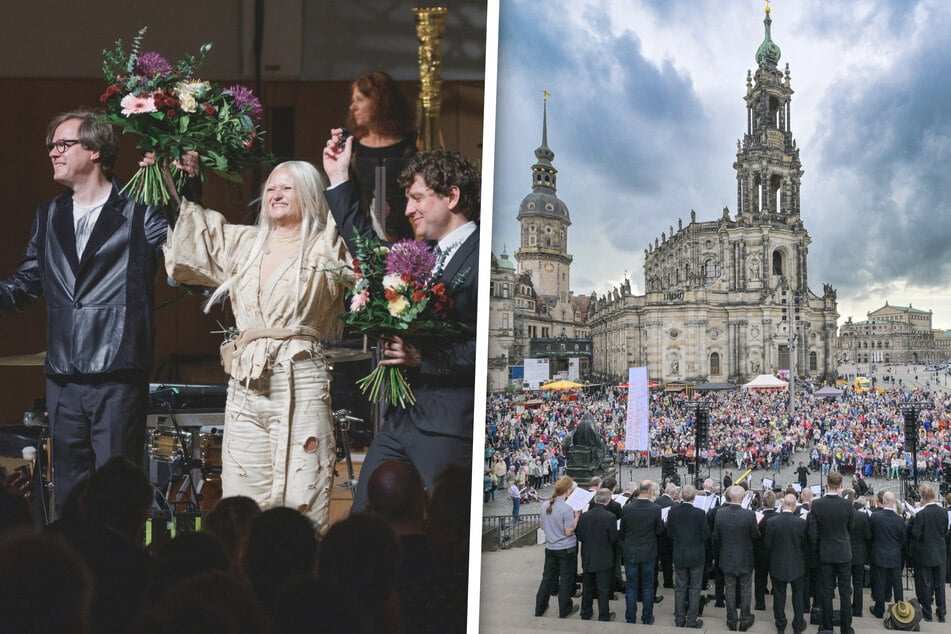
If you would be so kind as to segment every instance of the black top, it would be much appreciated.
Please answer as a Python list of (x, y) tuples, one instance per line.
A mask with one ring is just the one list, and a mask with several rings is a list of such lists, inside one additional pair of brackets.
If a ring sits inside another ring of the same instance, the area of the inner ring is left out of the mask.
[(386, 198), (389, 208), (386, 220), (386, 230), (388, 239), (395, 241), (401, 238), (414, 238), (413, 230), (405, 215), (406, 201), (404, 191), (399, 186), (397, 181), (405, 161), (391, 160), (386, 159), (408, 159), (416, 153), (415, 135), (411, 135), (395, 144), (381, 147), (368, 147), (354, 139), (353, 148), (356, 164), (356, 179), (359, 184), (362, 211), (368, 212), (374, 196), (375, 180), (375, 168), (379, 166), (387, 166), (386, 183)]

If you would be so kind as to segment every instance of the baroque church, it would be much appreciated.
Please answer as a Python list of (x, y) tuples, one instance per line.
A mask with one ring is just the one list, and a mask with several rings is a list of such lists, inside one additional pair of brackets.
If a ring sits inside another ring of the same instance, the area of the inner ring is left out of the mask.
[(632, 295), (629, 281), (605, 296), (592, 297), (588, 321), (593, 340), (593, 370), (609, 378), (625, 378), (629, 367), (647, 366), (650, 379), (664, 383), (741, 382), (760, 374), (792, 369), (796, 375), (832, 379), (836, 376), (836, 292), (826, 283), (820, 296), (809, 289), (807, 252), (811, 241), (801, 218), (800, 180), (803, 173), (798, 147), (792, 132), (792, 94), (789, 65), (779, 70), (780, 48), (771, 38), (771, 20), (767, 6), (764, 39), (756, 52), (757, 71), (748, 73), (744, 98), (746, 105), (746, 129), (736, 148), (737, 208), (734, 216), (726, 207), (718, 219), (700, 220), (691, 210), (689, 223), (663, 233), (645, 248), (645, 295)]

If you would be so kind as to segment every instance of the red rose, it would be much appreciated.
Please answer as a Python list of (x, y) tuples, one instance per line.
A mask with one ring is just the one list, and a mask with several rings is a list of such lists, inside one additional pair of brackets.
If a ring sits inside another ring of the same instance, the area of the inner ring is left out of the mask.
[(393, 301), (401, 295), (397, 291), (390, 289), (385, 289), (384, 293), (385, 297), (388, 301)]
[(421, 301), (425, 299), (426, 295), (423, 291), (421, 291), (417, 290), (413, 292), (413, 296), (412, 297), (413, 301), (417, 302)]
[(169, 109), (166, 113), (167, 117), (173, 117), (176, 115), (176, 111), (171, 109)]
[(439, 283), (435, 285), (431, 289), (433, 294), (440, 297), (444, 297), (446, 293), (445, 287), (443, 283)]
[(120, 85), (114, 84), (109, 86), (100, 98), (100, 102), (104, 104), (106, 103), (108, 99), (120, 89)]

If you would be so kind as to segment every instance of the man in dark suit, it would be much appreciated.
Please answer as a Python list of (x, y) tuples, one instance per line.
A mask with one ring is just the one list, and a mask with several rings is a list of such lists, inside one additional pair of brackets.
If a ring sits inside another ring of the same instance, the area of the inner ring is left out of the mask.
[(613, 621), (616, 614), (609, 609), (609, 601), (612, 590), (611, 582), (615, 559), (615, 546), (618, 541), (617, 518), (607, 507), (612, 495), (611, 490), (602, 487), (595, 495), (589, 510), (580, 516), (575, 533), (581, 545), (582, 576), (583, 590), (580, 612), (581, 619), (590, 620), (593, 614), (593, 598), (596, 589), (598, 600), (598, 621)]
[(887, 589), (892, 589), (895, 602), (903, 600), (903, 590), (901, 576), (903, 564), (903, 549), (905, 544), (906, 532), (905, 520), (897, 511), (895, 494), (890, 491), (885, 491), (882, 500), (882, 510), (871, 515), (869, 522), (872, 542), (870, 556), (872, 567), (872, 593), (873, 605), (869, 610), (876, 618), (883, 618), (884, 613)]
[(657, 538), (665, 532), (660, 507), (651, 501), (653, 482), (645, 480), (638, 486), (638, 496), (623, 507), (619, 537), (625, 562), (626, 588), (626, 623), (636, 623), (637, 605), (637, 590), (640, 585), (642, 607), (642, 623), (650, 625), (654, 622), (653, 612), (654, 596), (654, 573), (658, 551)]
[(934, 486), (926, 483), (921, 485), (919, 491), (923, 506), (916, 513), (912, 521), (910, 545), (915, 567), (915, 586), (917, 598), (922, 607), (922, 616), (927, 621), (933, 621), (932, 604), (936, 607), (935, 613), (939, 622), (944, 623), (947, 612), (945, 588), (945, 568), (947, 555), (948, 513), (937, 504)]
[[(0, 312), (23, 309), (45, 295), (47, 312), (46, 396), (52, 439), (56, 512), (60, 511), (73, 488), (112, 458), (120, 455), (140, 466), (143, 459), (149, 376), (154, 356), (153, 286), (158, 258), (169, 228), (161, 207), (135, 203), (112, 177), (119, 145), (114, 129), (91, 111), (78, 110), (57, 115), (48, 126), (46, 144), (52, 165), (53, 180), (69, 190), (37, 209), (27, 246), (13, 276), (0, 282)], [(197, 155), (190, 153), (178, 164), (192, 176), (198, 175)], [(200, 187), (192, 178), (189, 198), (200, 198)]]
[(773, 607), (774, 621), (778, 634), (784, 634), (787, 621), (785, 614), (786, 594), (787, 584), (791, 585), (792, 593), (793, 620), (792, 624), (795, 634), (799, 634), (805, 630), (808, 625), (803, 617), (804, 607), (804, 587), (806, 568), (807, 523), (795, 514), (797, 503), (795, 495), (789, 494), (783, 498), (781, 513), (763, 521), (765, 525), (765, 548), (770, 558), (769, 565), (773, 588)]
[(821, 498), (813, 500), (807, 521), (809, 536), (818, 556), (819, 566), (819, 592), (821, 629), (833, 630), (833, 603), (834, 585), (837, 580), (840, 603), (841, 627), (842, 634), (852, 633), (851, 622), (851, 532), (853, 524), (853, 513), (852, 504), (841, 496), (842, 476), (838, 471), (831, 471), (827, 477), (827, 494)]
[[(746, 493), (741, 486), (731, 486), (725, 492), (726, 504), (720, 507), (716, 515), (712, 538), (714, 548), (718, 550), (719, 565), (724, 575), (724, 590), (726, 606), (726, 619), (729, 630), (747, 631), (753, 624), (756, 618), (751, 612), (752, 590), (752, 573), (754, 569), (753, 543), (760, 536), (754, 512), (740, 506)], [(739, 606), (739, 619), (737, 615), (737, 587), (740, 593)]]
[[(673, 588), (672, 544), (669, 536), (666, 533), (658, 538), (658, 566), (655, 572), (655, 590), (656, 592), (658, 572), (662, 575), (662, 583), (664, 588)], [(663, 509), (671, 507), (673, 505), (678, 492), (678, 488), (676, 484), (670, 482), (665, 485), (664, 492), (656, 498), (655, 503)]]
[[(863, 590), (865, 582), (865, 568), (868, 558), (868, 552), (871, 540), (871, 534), (869, 524), (869, 516), (865, 511), (864, 505), (859, 502), (853, 502), (853, 526), (850, 534), (852, 554), (851, 567), (852, 589), (852, 617), (859, 617), (863, 616)], [(848, 489), (843, 492), (843, 496), (850, 501), (854, 499), (854, 492)]]
[[(352, 512), (362, 512), (366, 502), (366, 483), (375, 466), (385, 459), (408, 460), (416, 466), (429, 490), (434, 490), (437, 476), (449, 465), (471, 466), (472, 448), (479, 252), (480, 174), (476, 166), (457, 153), (440, 149), (414, 155), (400, 176), (399, 183), (405, 190), (408, 201), (405, 214), (412, 220), (418, 237), (435, 242), (440, 255), (441, 274), (454, 305), (454, 318), (465, 324), (465, 331), (456, 337), (425, 343), (409, 341), (397, 336), (384, 337), (381, 365), (402, 367), (417, 399), (415, 404), (407, 407), (391, 406), (386, 413), (384, 423), (372, 442), (363, 465)], [(359, 190), (349, 179), (348, 169), (352, 152), (352, 136), (340, 147), (341, 129), (335, 129), (324, 150), (323, 164), (331, 185), (325, 195), (340, 233), (351, 251), (355, 252), (354, 233), (366, 238), (377, 239), (369, 218), (361, 212)]]
[(776, 507), (776, 494), (768, 489), (763, 496), (763, 505), (762, 518), (759, 522), (759, 528), (760, 536), (754, 544), (754, 610), (765, 610), (765, 598), (768, 582), (770, 557), (765, 545), (765, 526), (768, 519), (778, 514)]
[(701, 588), (705, 561), (705, 543), (709, 540), (710, 532), (705, 512), (693, 505), (696, 495), (696, 489), (690, 485), (685, 485), (682, 492), (683, 502), (672, 506), (667, 518), (667, 534), (672, 544), (672, 560), (675, 570), (675, 623), (676, 627), (703, 628), (703, 621), (698, 618)]

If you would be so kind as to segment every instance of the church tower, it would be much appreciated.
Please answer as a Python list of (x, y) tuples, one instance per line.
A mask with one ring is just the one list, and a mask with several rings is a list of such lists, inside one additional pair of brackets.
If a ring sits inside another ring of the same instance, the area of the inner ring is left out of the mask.
[[(748, 72), (744, 99), (747, 107), (746, 133), (738, 144), (737, 159), (733, 166), (737, 175), (737, 224), (775, 229), (769, 234), (781, 239), (772, 245), (767, 241), (757, 253), (760, 262), (747, 262), (754, 272), (762, 271), (761, 276), (745, 274), (735, 281), (742, 288), (776, 288), (777, 283), (801, 293), (807, 289), (806, 260), (810, 240), (801, 220), (800, 193), (800, 179), (803, 174), (797, 145), (792, 132), (792, 119), (790, 73), (788, 63), (782, 72), (777, 66), (781, 56), (780, 48), (771, 38), (770, 8), (767, 4), (764, 22), (765, 36), (754, 56), (758, 66), (755, 74)], [(756, 282), (756, 277), (760, 277), (761, 287)]]
[(553, 166), (554, 152), (548, 147), (547, 130), (547, 98), (551, 95), (544, 91), (542, 143), (535, 151), (536, 162), (532, 167), (532, 191), (521, 202), (517, 216), (521, 229), (520, 247), (515, 252), (520, 274), (529, 274), (539, 300), (544, 302), (543, 306), (553, 318), (561, 320), (572, 318), (569, 294), (570, 288), (570, 265), (573, 257), (568, 253), (567, 232), (571, 223), (567, 206), (557, 197), (556, 190), (557, 171)]

